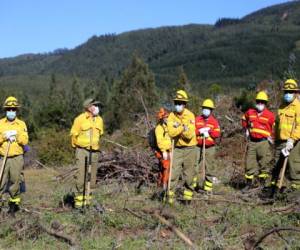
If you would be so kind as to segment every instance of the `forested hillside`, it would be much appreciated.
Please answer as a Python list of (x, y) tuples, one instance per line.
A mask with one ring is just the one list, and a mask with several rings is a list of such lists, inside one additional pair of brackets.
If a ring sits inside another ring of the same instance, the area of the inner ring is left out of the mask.
[[(47, 55), (26, 55), (13, 58), (0, 60), (0, 72), (1, 76), (15, 75), (58, 74), (76, 75), (80, 77), (88, 78), (111, 77), (117, 78), (122, 70), (129, 64), (131, 58), (134, 52), (145, 61), (155, 73), (158, 86), (166, 86), (174, 82), (176, 78), (174, 74), (178, 66), (183, 66), (190, 80), (196, 85), (217, 81), (223, 84), (237, 84), (255, 82), (263, 78), (280, 77), (291, 61), (291, 53), (298, 59), (300, 48), (300, 1), (294, 1), (289, 3), (279, 5), (260, 10), (239, 20), (225, 18), (217, 21), (215, 26), (193, 24), (179, 27), (166, 27), (133, 31), (118, 35), (112, 34), (91, 37), (88, 41), (72, 50), (59, 50)], [(299, 66), (299, 59), (294, 62)]]
[[(93, 95), (101, 99), (104, 106), (103, 112), (105, 117), (118, 117), (119, 121), (111, 121), (107, 125), (110, 131), (120, 127), (121, 123), (126, 125), (126, 119), (130, 119), (141, 109), (132, 106), (126, 110), (128, 115), (124, 116), (124, 112), (116, 111), (116, 107), (124, 107), (123, 103), (129, 103), (127, 99), (132, 95), (132, 91), (137, 85), (140, 94), (145, 98), (147, 106), (152, 109), (170, 100), (169, 96), (180, 84), (181, 79), (187, 83), (194, 96), (199, 96), (193, 101), (199, 105), (196, 100), (217, 92), (230, 93), (235, 90), (243, 88), (254, 89), (257, 84), (264, 80), (281, 80), (288, 76), (297, 77), (300, 72), (300, 1), (294, 1), (260, 10), (241, 19), (221, 18), (213, 25), (188, 24), (184, 26), (164, 27), (126, 32), (118, 35), (112, 34), (91, 37), (87, 42), (71, 50), (63, 49), (58, 49), (52, 53), (23, 55), (13, 58), (0, 59), (0, 83), (3, 88), (1, 99), (8, 94), (16, 94), (22, 101), (26, 100), (26, 106), (33, 114), (24, 113), (33, 127), (58, 125), (68, 128), (74, 115), (80, 108), (68, 109), (70, 113), (66, 115), (61, 111), (70, 105), (70, 99), (74, 107), (79, 107), (82, 100), (88, 96)], [(159, 88), (149, 91), (150, 86)], [(132, 105), (141, 105), (137, 102)], [(152, 97), (156, 102), (150, 101)], [(33, 112), (32, 106), (36, 107)]]

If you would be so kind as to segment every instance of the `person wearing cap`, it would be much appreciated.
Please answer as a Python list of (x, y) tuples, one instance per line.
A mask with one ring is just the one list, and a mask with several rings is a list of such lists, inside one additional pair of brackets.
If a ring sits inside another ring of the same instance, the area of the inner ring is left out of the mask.
[(92, 164), (91, 177), (91, 188), (95, 188), (96, 186), (97, 165), (99, 156), (100, 143), (100, 139), (104, 132), (103, 124), (103, 120), (99, 115), (99, 106), (100, 102), (96, 101), (91, 98), (85, 100), (83, 104), (85, 112), (76, 117), (72, 126), (70, 134), (72, 147), (75, 148), (76, 164), (78, 171), (75, 177), (76, 179), (76, 189), (77, 193), (75, 197), (75, 207), (80, 209), (83, 205), (84, 200), (86, 205), (90, 205), (91, 197), (83, 197), (84, 176), (85, 168), (85, 158), (88, 157), (91, 150), (91, 160)]
[(5, 111), (5, 117), (0, 120), (0, 153), (1, 157), (0, 164), (2, 167), (2, 162), (6, 156), (7, 156), (1, 181), (0, 187), (0, 191), (1, 199), (9, 184), (8, 192), (10, 196), (9, 203), (9, 213), (13, 213), (19, 210), (19, 206), (21, 202), (20, 188), (22, 173), (24, 162), (23, 153), (24, 155), (24, 146), (28, 144), (29, 139), (27, 129), (25, 122), (17, 118), (17, 113), (20, 107), (18, 100), (15, 97), (11, 96), (5, 100), (3, 107)]
[(158, 182), (158, 186), (162, 186), (164, 191), (166, 191), (169, 177), (169, 173), (171, 152), (171, 139), (168, 133), (167, 125), (167, 121), (169, 114), (164, 108), (161, 108), (157, 114), (157, 120), (158, 120), (157, 124), (155, 128), (155, 134), (157, 145), (157, 150), (155, 150), (155, 154), (159, 161), (160, 171)]
[(246, 166), (245, 173), (246, 185), (242, 191), (246, 192), (255, 187), (255, 177), (258, 177), (259, 182), (263, 186), (267, 186), (270, 184), (271, 176), (273, 155), (272, 154), (272, 146), (270, 146), (274, 144), (274, 135), (275, 115), (267, 108), (267, 104), (269, 100), (267, 93), (263, 91), (259, 91), (256, 97), (256, 103), (255, 108), (251, 108), (243, 115), (242, 120), (242, 126), (245, 132), (248, 143), (246, 159)]
[(173, 154), (173, 162), (171, 178), (170, 189), (167, 194), (168, 198), (168, 201), (171, 205), (174, 201), (175, 195), (175, 190), (177, 186), (180, 175), (184, 183), (183, 194), (183, 202), (187, 204), (192, 200), (193, 194), (193, 179), (195, 175), (195, 170), (194, 166), (197, 158), (197, 153), (196, 146), (197, 144), (195, 132), (195, 117), (193, 113), (186, 108), (188, 97), (187, 93), (183, 90), (178, 90), (174, 99), (175, 110), (171, 112), (168, 118), (167, 126), (169, 135), (174, 142), (175, 147)]
[[(203, 187), (204, 190), (210, 192), (213, 190), (213, 184), (218, 172), (215, 160), (216, 149), (215, 145), (216, 143), (216, 139), (220, 137), (221, 133), (219, 124), (218, 120), (214, 117), (212, 113), (215, 108), (214, 102), (210, 99), (205, 99), (202, 104), (202, 115), (197, 116), (195, 121), (197, 141), (198, 143), (198, 152), (196, 166), (196, 171), (197, 175), (194, 179), (194, 186)], [(205, 181), (202, 184), (200, 178), (200, 169), (203, 165), (203, 145), (205, 145), (205, 175), (201, 179)]]
[(299, 88), (295, 79), (289, 79), (285, 81), (283, 89), (283, 102), (278, 111), (275, 128), (276, 134), (276, 150), (275, 154), (276, 164), (274, 171), (274, 181), (278, 179), (279, 172), (283, 165), (283, 162), (286, 157), (288, 157), (288, 169), (286, 177), (291, 183), (291, 191), (300, 190), (300, 145), (299, 141), (300, 137), (300, 102), (298, 98)]

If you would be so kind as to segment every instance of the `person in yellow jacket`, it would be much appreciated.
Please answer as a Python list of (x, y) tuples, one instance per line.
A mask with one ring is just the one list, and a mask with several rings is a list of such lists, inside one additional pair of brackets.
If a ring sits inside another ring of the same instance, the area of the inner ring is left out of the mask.
[(97, 164), (99, 159), (100, 139), (104, 132), (103, 121), (99, 114), (99, 106), (97, 106), (101, 103), (91, 98), (88, 98), (83, 104), (85, 112), (76, 117), (72, 126), (71, 131), (71, 143), (73, 148), (75, 148), (76, 164), (79, 171), (75, 177), (76, 179), (76, 189), (77, 193), (75, 197), (75, 207), (80, 209), (85, 201), (85, 205), (89, 205), (92, 197), (83, 197), (83, 193), (85, 165), (85, 158), (90, 156), (90, 150), (91, 152), (91, 156), (92, 168), (90, 180), (91, 182), (91, 188), (95, 188), (96, 184)]
[(23, 155), (24, 153), (23, 147), (28, 144), (28, 136), (27, 127), (24, 121), (17, 118), (17, 112), (20, 107), (18, 100), (15, 97), (11, 96), (5, 100), (3, 107), (5, 111), (6, 117), (0, 120), (0, 151), (1, 159), (0, 165), (2, 166), (3, 161), (5, 156), (7, 156), (1, 181), (0, 188), (0, 192), (1, 198), (5, 191), (8, 185), (9, 185), (8, 191), (10, 196), (9, 203), (9, 213), (13, 213), (19, 210), (19, 206), (21, 201), (20, 192), (21, 175), (24, 163)]
[(195, 170), (194, 166), (197, 159), (197, 151), (196, 146), (197, 144), (195, 130), (195, 117), (193, 113), (186, 108), (188, 97), (187, 93), (183, 90), (178, 90), (174, 99), (175, 111), (170, 113), (167, 124), (168, 131), (170, 136), (174, 142), (175, 147), (173, 154), (173, 162), (171, 178), (170, 189), (168, 193), (168, 201), (171, 205), (174, 201), (175, 191), (178, 181), (181, 174), (185, 185), (183, 193), (183, 199), (185, 203), (189, 203), (192, 199), (193, 193), (193, 179), (195, 175)]
[(159, 160), (160, 164), (160, 170), (161, 170), (158, 181), (158, 185), (163, 187), (163, 190), (166, 191), (167, 186), (169, 178), (170, 159), (171, 155), (171, 139), (168, 132), (167, 125), (167, 119), (169, 115), (169, 113), (163, 108), (161, 108), (158, 113), (157, 116), (158, 122), (155, 128), (155, 133), (157, 145), (157, 149), (155, 152), (156, 156)]
[(283, 89), (284, 93), (283, 98), (284, 102), (278, 111), (277, 119), (275, 124), (276, 140), (276, 148), (275, 159), (278, 161), (274, 170), (274, 181), (278, 179), (279, 172), (283, 164), (284, 159), (288, 156), (288, 171), (285, 172), (290, 174), (286, 177), (291, 181), (291, 190), (300, 190), (300, 145), (299, 141), (300, 137), (300, 102), (298, 98), (299, 88), (297, 82), (293, 79), (289, 79), (285, 81)]

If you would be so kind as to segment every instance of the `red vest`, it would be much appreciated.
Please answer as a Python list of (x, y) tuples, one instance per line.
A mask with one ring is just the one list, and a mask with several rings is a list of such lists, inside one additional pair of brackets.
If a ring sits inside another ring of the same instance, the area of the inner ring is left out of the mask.
[(203, 137), (200, 135), (199, 130), (201, 128), (208, 127), (210, 128), (209, 133), (210, 136), (209, 137), (205, 139), (205, 143), (206, 147), (209, 147), (215, 145), (215, 139), (219, 137), (220, 137), (220, 127), (218, 122), (214, 116), (212, 115), (211, 115), (206, 119), (202, 116), (204, 115), (199, 115), (201, 116), (197, 116), (195, 121), (196, 131), (197, 141), (199, 146), (202, 146), (203, 144)]
[(242, 118), (242, 126), (245, 128), (249, 129), (251, 139), (252, 138), (257, 139), (261, 139), (266, 138), (273, 135), (273, 128), (275, 121), (275, 117), (273, 113), (266, 108), (260, 113), (258, 113), (256, 109), (250, 108), (244, 115)]

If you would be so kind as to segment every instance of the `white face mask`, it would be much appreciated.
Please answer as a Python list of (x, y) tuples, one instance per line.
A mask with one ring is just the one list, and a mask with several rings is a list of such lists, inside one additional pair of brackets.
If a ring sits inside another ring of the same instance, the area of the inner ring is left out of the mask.
[(16, 111), (6, 111), (6, 116), (9, 121), (13, 121), (16, 117)]
[(181, 113), (183, 111), (184, 107), (184, 105), (182, 104), (177, 105), (179, 104), (175, 105), (175, 110), (177, 113)]
[(283, 97), (284, 101), (287, 103), (291, 103), (294, 99), (294, 94), (292, 93), (285, 93)]
[(97, 106), (95, 106), (92, 112), (93, 116), (97, 116), (99, 113), (99, 107)]
[(206, 108), (203, 108), (202, 111), (203, 116), (205, 117), (209, 117), (211, 113), (211, 110)]
[(256, 108), (258, 112), (262, 112), (265, 108), (265, 105), (260, 103), (261, 104), (256, 104)]

